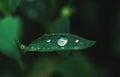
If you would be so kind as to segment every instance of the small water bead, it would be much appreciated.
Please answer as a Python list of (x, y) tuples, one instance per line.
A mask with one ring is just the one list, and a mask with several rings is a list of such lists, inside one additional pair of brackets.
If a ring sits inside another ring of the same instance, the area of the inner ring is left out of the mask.
[(80, 40), (75, 40), (76, 43), (80, 42), (78, 41)]
[(37, 49), (40, 50), (39, 46)]
[(49, 40), (46, 40), (46, 42), (50, 43), (51, 42), (50, 38)]
[(57, 42), (58, 45), (60, 46), (64, 46), (68, 43), (68, 39), (63, 37), (61, 37)]

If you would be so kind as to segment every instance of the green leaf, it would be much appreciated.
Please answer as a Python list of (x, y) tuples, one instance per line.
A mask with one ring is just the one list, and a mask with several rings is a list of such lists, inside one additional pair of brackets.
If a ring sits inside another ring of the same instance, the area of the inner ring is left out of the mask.
[(9, 13), (14, 13), (16, 9), (20, 3), (21, 0), (1, 0), (1, 1), (4, 6), (4, 10)]
[(21, 22), (19, 18), (7, 17), (6, 17), (0, 20), (0, 52), (9, 57), (14, 59), (18, 59), (16, 60), (20, 59), (20, 52), (18, 50), (16, 43), (17, 39), (18, 41), (19, 39), (21, 28)]
[(72, 54), (69, 58), (65, 59), (60, 63), (58, 64), (56, 68), (56, 72), (57, 72), (63, 75), (63, 77), (95, 77), (95, 69), (93, 65), (84, 55), (77, 53), (76, 54)]
[[(49, 33), (69, 33), (70, 31), (70, 21), (69, 17), (65, 16), (60, 16), (57, 20), (52, 23), (50, 29)], [(63, 57), (64, 57), (68, 56), (71, 52), (72, 51), (68, 51), (64, 52), (56, 52)]]
[(58, 51), (62, 51), (77, 50), (81, 50), (86, 49), (94, 45), (95, 43), (95, 41), (88, 40), (84, 38), (71, 34), (67, 33), (54, 33), (52, 34), (46, 34), (43, 36), (34, 41), (30, 44), (29, 45), (26, 49), (26, 51), (30, 51), (43, 52), (47, 52)]
[[(50, 29), (49, 33), (70, 33), (70, 20), (69, 16), (63, 16), (65, 15), (58, 17), (58, 19), (52, 23), (50, 28), (49, 31)], [(64, 52), (56, 52), (63, 57), (67, 57), (71, 52), (72, 51), (68, 51)], [(47, 30), (46, 29), (46, 31), (47, 31)]]

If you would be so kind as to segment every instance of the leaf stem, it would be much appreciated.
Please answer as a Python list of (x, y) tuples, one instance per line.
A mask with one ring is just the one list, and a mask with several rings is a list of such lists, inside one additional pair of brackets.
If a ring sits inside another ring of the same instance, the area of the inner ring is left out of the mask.
[(24, 62), (22, 60), (18, 60), (18, 63), (22, 71), (23, 69), (23, 71), (26, 70), (26, 66)]

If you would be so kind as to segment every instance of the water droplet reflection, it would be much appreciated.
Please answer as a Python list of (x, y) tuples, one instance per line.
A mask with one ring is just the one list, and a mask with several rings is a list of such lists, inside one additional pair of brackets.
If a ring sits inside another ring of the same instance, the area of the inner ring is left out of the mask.
[(50, 43), (51, 42), (50, 38), (49, 40), (46, 40), (46, 42)]
[(80, 42), (78, 41), (80, 40), (75, 40), (76, 43)]
[(57, 42), (58, 45), (60, 46), (64, 46), (68, 43), (68, 39), (63, 37), (61, 37)]

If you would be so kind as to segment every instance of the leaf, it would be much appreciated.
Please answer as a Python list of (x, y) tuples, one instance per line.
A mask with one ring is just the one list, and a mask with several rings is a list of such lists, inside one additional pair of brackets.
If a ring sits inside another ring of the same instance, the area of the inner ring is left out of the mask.
[(76, 53), (78, 54), (72, 54), (69, 58), (65, 59), (60, 63), (58, 64), (56, 68), (56, 72), (57, 72), (63, 75), (63, 77), (95, 77), (95, 69), (93, 65), (84, 55), (80, 54)]
[(1, 0), (2, 4), (4, 5), (5, 9), (8, 13), (14, 13), (14, 12), (20, 3), (21, 0)]
[(88, 40), (78, 36), (72, 34), (66, 33), (54, 33), (52, 34), (46, 34), (43, 36), (34, 41), (30, 44), (28, 46), (26, 49), (26, 51), (30, 51), (41, 52), (47, 52), (58, 51), (62, 51), (77, 50), (81, 50), (86, 49), (94, 45), (95, 43), (95, 41)]
[(21, 28), (21, 23), (20, 19), (13, 17), (6, 17), (2, 19), (1, 18), (0, 25), (0, 52), (9, 57), (15, 59), (19, 59), (20, 57), (20, 52), (18, 50), (16, 43), (17, 39), (18, 41), (19, 39)]
[[(53, 22), (50, 28), (50, 31), (48, 32), (53, 33), (69, 33), (70, 31), (70, 21), (69, 17), (65, 16), (60, 16), (57, 20)], [(68, 51), (64, 52), (56, 52), (63, 57), (67, 57), (71, 52), (72, 51)]]

